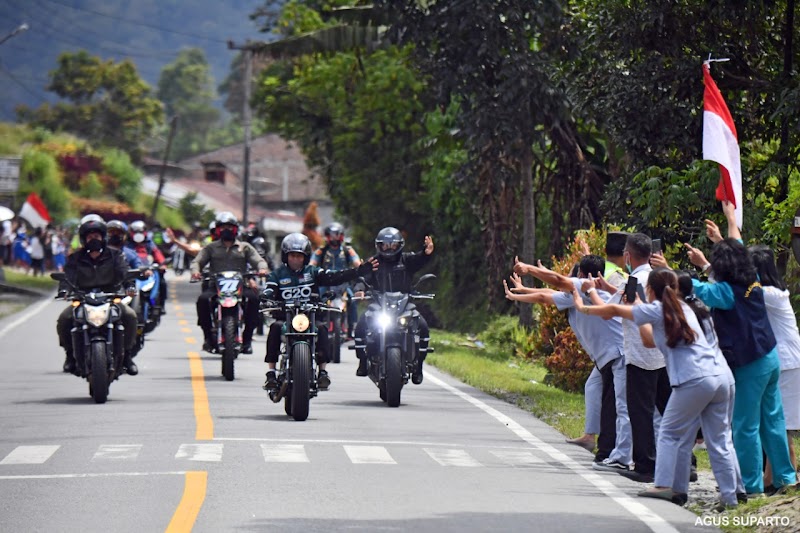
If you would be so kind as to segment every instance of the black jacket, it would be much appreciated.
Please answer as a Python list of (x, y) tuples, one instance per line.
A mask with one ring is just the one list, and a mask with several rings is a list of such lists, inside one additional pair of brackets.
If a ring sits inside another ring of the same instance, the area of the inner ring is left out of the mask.
[[(122, 252), (106, 247), (94, 261), (85, 249), (80, 249), (70, 255), (67, 259), (64, 269), (67, 280), (75, 287), (81, 290), (97, 289), (104, 292), (114, 292), (120, 289), (125, 280), (129, 268)], [(63, 284), (58, 290), (69, 290), (68, 286)]]
[[(423, 252), (404, 253), (395, 261), (388, 261), (384, 258), (378, 256), (379, 266), (377, 271), (372, 271), (363, 279), (375, 290), (381, 292), (397, 292), (410, 293), (414, 274), (425, 266), (430, 260), (433, 254), (427, 255)], [(363, 290), (360, 284), (356, 286), (356, 290)]]

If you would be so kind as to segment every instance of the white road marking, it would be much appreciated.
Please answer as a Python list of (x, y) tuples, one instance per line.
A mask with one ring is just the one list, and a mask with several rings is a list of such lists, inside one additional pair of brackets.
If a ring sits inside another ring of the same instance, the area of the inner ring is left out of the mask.
[(443, 466), (472, 467), (479, 467), (483, 465), (469, 455), (465, 450), (453, 449), (448, 449), (444, 450), (438, 449), (429, 449), (425, 448), (424, 450), (430, 457)]
[(396, 462), (391, 456), (384, 446), (352, 446), (344, 445), (344, 449), (353, 464), (396, 464)]
[(45, 445), (43, 446), (18, 446), (1, 461), (0, 465), (38, 464), (41, 464), (48, 460), (60, 447), (59, 445)]
[(38, 314), (45, 307), (51, 303), (52, 299), (50, 295), (46, 296), (42, 302), (24, 312), (14, 321), (4, 327), (0, 332), (0, 337), (4, 336), (8, 332), (27, 321), (32, 317)]
[(175, 456), (176, 459), (185, 459), (193, 461), (212, 462), (218, 462), (222, 460), (223, 447), (223, 443), (203, 443), (199, 444), (181, 444), (178, 451)]
[(530, 446), (507, 446), (485, 445), (475, 445), (459, 443), (432, 442), (418, 441), (391, 441), (369, 440), (324, 439), (305, 439), (246, 437), (215, 437), (213, 441), (229, 441), (238, 442), (245, 441), (288, 443), (306, 443), (367, 445), (416, 446), (445, 447), (456, 448), (460, 447), (528, 450)]
[(542, 464), (545, 462), (542, 459), (536, 456), (532, 452), (524, 451), (502, 450), (504, 451), (490, 451), (490, 453), (505, 463), (514, 466), (526, 466)]
[(265, 462), (290, 463), (306, 463), (310, 462), (305, 450), (304, 445), (278, 445), (262, 444), (260, 445)]
[(578, 463), (565, 454), (536, 437), (516, 421), (485, 403), (429, 374), (428, 380), (477, 407), (494, 418), (536, 449), (547, 454), (553, 459), (577, 474), (600, 490), (657, 533), (677, 533), (676, 529), (660, 516), (644, 505), (636, 501), (607, 480), (589, 470), (586, 466)]
[(141, 444), (129, 445), (115, 445), (100, 445), (97, 451), (93, 456), (92, 461), (101, 460), (132, 460), (137, 458), (141, 450), (142, 446)]
[(140, 476), (163, 475), (185, 475), (187, 471), (167, 471), (165, 472), (129, 472), (107, 473), (91, 473), (69, 474), (32, 475), (0, 476), (0, 480), (15, 480), (38, 479), (57, 479), (80, 478), (115, 477)]

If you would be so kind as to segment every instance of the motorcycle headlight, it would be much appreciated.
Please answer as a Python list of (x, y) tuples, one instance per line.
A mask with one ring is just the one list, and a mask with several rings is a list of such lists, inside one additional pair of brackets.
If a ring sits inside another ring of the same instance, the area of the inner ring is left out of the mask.
[(110, 312), (110, 302), (99, 306), (95, 306), (85, 305), (85, 316), (87, 322), (95, 327), (100, 327), (108, 321)]
[(377, 316), (377, 322), (380, 327), (384, 329), (390, 324), (391, 320), (390, 316), (386, 314), (381, 314)]
[(398, 321), (400, 326), (401, 326), (405, 327), (408, 323), (408, 317), (403, 316), (401, 317), (400, 317)]
[(295, 332), (302, 332), (306, 331), (309, 327), (310, 323), (308, 316), (304, 314), (297, 314), (292, 320), (292, 326)]

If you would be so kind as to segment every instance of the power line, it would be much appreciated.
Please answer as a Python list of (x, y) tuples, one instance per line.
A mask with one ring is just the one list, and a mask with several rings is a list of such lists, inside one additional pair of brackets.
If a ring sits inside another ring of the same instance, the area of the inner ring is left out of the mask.
[(72, 9), (85, 12), (119, 21), (152, 29), (168, 33), (171, 33), (209, 41), (219, 43), (226, 43), (226, 40), (207, 36), (174, 30), (158, 26), (143, 22), (130, 20), (123, 17), (120, 17), (84, 8), (72, 6), (56, 0), (45, 0), (48, 2)]
[(42, 95), (34, 91), (28, 87), (21, 81), (18, 79), (9, 71), (0, 64), (0, 71), (6, 75), (19, 86), (29, 94), (35, 98), (41, 103), (46, 103), (47, 101)]

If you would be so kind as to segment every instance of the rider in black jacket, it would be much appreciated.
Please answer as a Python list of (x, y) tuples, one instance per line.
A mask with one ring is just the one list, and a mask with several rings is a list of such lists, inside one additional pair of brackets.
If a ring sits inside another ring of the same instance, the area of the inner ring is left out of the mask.
[[(79, 229), (79, 239), (82, 247), (68, 257), (64, 269), (66, 278), (72, 286), (82, 290), (97, 289), (104, 292), (118, 292), (125, 281), (128, 269), (128, 265), (121, 251), (108, 247), (106, 240), (107, 234), (106, 223), (97, 214), (89, 214), (82, 219)], [(123, 365), (129, 375), (135, 375), (139, 372), (131, 357), (136, 341), (137, 318), (135, 312), (123, 302), (119, 306), (125, 331), (126, 351), (124, 357)], [(76, 364), (73, 353), (71, 330), (73, 326), (73, 309), (70, 305), (60, 315), (57, 321), (57, 330), (60, 344), (66, 352), (66, 358), (63, 367), (64, 372), (76, 373)], [(64, 296), (69, 288), (65, 283), (59, 287), (59, 296)]]
[[(400, 292), (411, 293), (413, 274), (423, 268), (429, 261), (434, 250), (433, 239), (429, 236), (425, 236), (423, 252), (416, 252), (402, 253), (405, 241), (399, 230), (393, 227), (386, 227), (379, 232), (375, 240), (375, 244), (380, 263), (377, 271), (371, 273), (364, 279), (378, 292)], [(427, 354), (427, 349), (429, 342), (429, 327), (424, 317), (419, 316), (420, 347), (418, 365), (412, 375), (412, 383), (417, 384), (422, 383), (423, 377), (422, 366)], [(363, 315), (355, 327), (355, 343), (357, 347), (365, 345), (368, 324)], [(356, 376), (367, 376), (367, 361), (365, 347), (356, 348), (356, 353), (359, 359), (359, 364)]]

